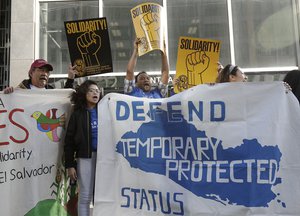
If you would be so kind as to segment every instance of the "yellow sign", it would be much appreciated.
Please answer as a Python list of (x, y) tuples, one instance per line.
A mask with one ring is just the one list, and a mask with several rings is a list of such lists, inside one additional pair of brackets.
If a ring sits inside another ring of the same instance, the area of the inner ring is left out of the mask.
[(131, 9), (131, 14), (134, 27), (136, 33), (136, 37), (141, 39), (141, 46), (139, 46), (138, 54), (141, 56), (151, 51), (156, 49), (164, 51), (164, 26), (162, 21), (164, 16), (162, 6), (158, 4), (154, 3), (143, 3)]
[(174, 91), (177, 93), (197, 85), (205, 83), (214, 83), (217, 76), (217, 63), (219, 60), (220, 50), (220, 46), (221, 42), (217, 40), (213, 40), (197, 38), (185, 37), (180, 37), (178, 47), (177, 61), (176, 70), (176, 77), (178, 80), (177, 84), (174, 87)]

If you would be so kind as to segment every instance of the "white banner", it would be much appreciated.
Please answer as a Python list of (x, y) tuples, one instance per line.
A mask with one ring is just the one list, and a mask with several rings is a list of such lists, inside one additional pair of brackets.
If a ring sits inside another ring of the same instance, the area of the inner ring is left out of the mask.
[(244, 216), (281, 215), (300, 216), (299, 198), (300, 194), (300, 114), (299, 103), (291, 92), (287, 92), (282, 82), (270, 83), (229, 83), (197, 86), (167, 99), (151, 99), (132, 97), (114, 93), (106, 95), (98, 107), (99, 119), (99, 149), (97, 161), (94, 216), (169, 215), (213, 216)]
[(75, 196), (74, 191), (72, 195), (68, 188), (68, 182), (64, 167), (63, 154), (63, 142), (66, 124), (69, 117), (71, 108), (69, 95), (73, 90), (45, 90), (41, 91), (31, 90), (16, 90), (11, 94), (0, 94), (0, 192), (1, 196), (0, 209), (0, 215), (11, 216), (25, 216), (41, 215), (45, 216), (72, 215), (67, 213), (67, 206), (70, 205), (70, 196)]

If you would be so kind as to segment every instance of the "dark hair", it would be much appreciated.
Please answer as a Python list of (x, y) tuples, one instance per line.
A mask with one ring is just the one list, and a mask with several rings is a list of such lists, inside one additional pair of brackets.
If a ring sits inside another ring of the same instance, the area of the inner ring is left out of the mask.
[(28, 72), (28, 76), (31, 81), (31, 74), (30, 76), (31, 72), (32, 72), (36, 69), (34, 68), (30, 68)]
[(238, 71), (238, 66), (232, 65), (233, 64), (229, 64), (227, 65), (221, 70), (216, 79), (216, 82), (219, 83), (230, 82), (230, 75), (236, 75), (237, 69)]
[[(97, 83), (91, 80), (86, 80), (80, 85), (76, 87), (75, 92), (72, 92), (71, 96), (71, 101), (74, 105), (74, 110), (83, 109), (85, 109), (87, 105), (86, 95), (88, 91), (90, 86), (93, 85), (97, 85)], [(100, 99), (102, 98), (102, 94), (100, 94)]]
[(293, 94), (296, 96), (300, 104), (300, 70), (292, 70), (287, 73), (284, 78), (283, 81), (289, 84), (292, 89)]
[(138, 73), (135, 77), (135, 83), (137, 83), (138, 77), (142, 74), (148, 74), (144, 71), (142, 71)]

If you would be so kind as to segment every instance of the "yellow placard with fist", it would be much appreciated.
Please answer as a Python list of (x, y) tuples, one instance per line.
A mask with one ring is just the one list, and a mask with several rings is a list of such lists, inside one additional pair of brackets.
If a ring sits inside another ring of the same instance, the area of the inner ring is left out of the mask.
[(97, 18), (95, 19), (80, 20), (72, 21), (68, 21), (64, 23), (65, 27), (71, 61), (73, 66), (76, 65), (76, 69), (78, 73), (76, 77), (88, 76), (97, 74), (111, 72), (113, 71), (112, 64), (111, 51), (108, 32), (108, 28), (106, 18)]
[(164, 51), (164, 26), (162, 21), (164, 16), (163, 10), (161, 5), (154, 3), (143, 3), (131, 9), (131, 14), (133, 23), (137, 38), (140, 38), (141, 43), (138, 50), (139, 57), (153, 50), (158, 49)]
[(185, 37), (180, 37), (178, 47), (177, 61), (176, 70), (176, 76), (177, 82), (175, 83), (174, 90), (177, 93), (197, 85), (205, 83), (214, 83), (216, 79), (217, 75), (217, 63), (219, 62), (220, 48), (221, 42), (217, 40), (213, 40), (197, 38)]

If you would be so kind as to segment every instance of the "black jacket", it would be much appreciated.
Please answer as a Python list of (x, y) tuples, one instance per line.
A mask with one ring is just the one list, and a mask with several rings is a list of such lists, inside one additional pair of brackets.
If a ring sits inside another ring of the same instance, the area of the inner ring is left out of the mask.
[(76, 158), (91, 158), (92, 154), (92, 133), (90, 125), (90, 115), (88, 110), (84, 110), (80, 109), (73, 112), (70, 118), (65, 138), (64, 152), (65, 156), (65, 168), (69, 168), (72, 167), (76, 168)]

